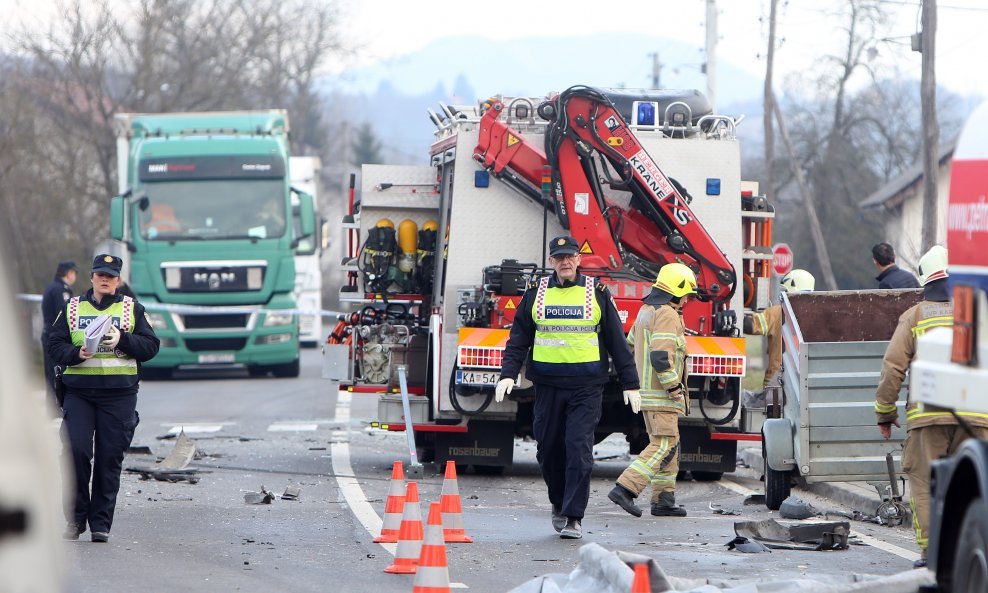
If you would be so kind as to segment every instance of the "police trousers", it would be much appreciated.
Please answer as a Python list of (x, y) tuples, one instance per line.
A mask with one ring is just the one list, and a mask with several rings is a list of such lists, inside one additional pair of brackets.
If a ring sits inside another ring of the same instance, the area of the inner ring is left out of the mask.
[(660, 504), (660, 494), (664, 492), (675, 493), (676, 479), (679, 467), (680, 442), (678, 424), (679, 413), (672, 411), (664, 411), (642, 410), (649, 439), (649, 444), (619, 477), (616, 482), (637, 496), (651, 483), (652, 488), (651, 499), (652, 504)]
[(70, 390), (66, 394), (63, 407), (63, 434), (75, 476), (68, 483), (70, 491), (69, 502), (65, 510), (66, 520), (83, 528), (88, 524), (92, 532), (109, 532), (112, 524), (124, 456), (131, 443), (139, 418), (136, 409), (137, 395), (109, 396), (91, 396), (74, 393)]
[(537, 458), (543, 478), (547, 486), (549, 499), (553, 506), (561, 508), (561, 513), (569, 518), (582, 519), (588, 504), (590, 481), (593, 464), (594, 433), (601, 416), (603, 385), (585, 385), (569, 388), (565, 388), (536, 384), (536, 396), (534, 406), (533, 433), (537, 441)]
[[(910, 494), (910, 505), (913, 515), (913, 525), (917, 542), (925, 559), (927, 550), (929, 533), (931, 461), (954, 454), (962, 443), (970, 436), (962, 426), (954, 425), (933, 425), (909, 429), (904, 443), (901, 463), (903, 471), (908, 475)], [(976, 426), (971, 426), (977, 438), (988, 439), (988, 429)]]

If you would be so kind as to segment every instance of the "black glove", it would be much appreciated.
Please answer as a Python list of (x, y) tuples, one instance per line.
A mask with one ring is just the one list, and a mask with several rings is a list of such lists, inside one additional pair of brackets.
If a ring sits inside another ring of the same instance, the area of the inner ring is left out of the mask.
[(754, 333), (753, 323), (753, 319), (751, 314), (745, 314), (743, 321), (743, 333), (750, 335)]

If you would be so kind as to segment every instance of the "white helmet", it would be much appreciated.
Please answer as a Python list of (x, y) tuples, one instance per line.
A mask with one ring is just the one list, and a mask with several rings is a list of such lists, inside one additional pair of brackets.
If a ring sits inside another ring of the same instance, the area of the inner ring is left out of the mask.
[(928, 250), (920, 259), (918, 268), (920, 285), (925, 286), (930, 282), (948, 277), (947, 269), (948, 263), (948, 253), (947, 249), (939, 245), (935, 245)]
[(807, 271), (802, 269), (793, 269), (781, 279), (781, 285), (784, 291), (788, 293), (804, 292), (813, 291), (815, 287), (815, 279), (813, 275)]

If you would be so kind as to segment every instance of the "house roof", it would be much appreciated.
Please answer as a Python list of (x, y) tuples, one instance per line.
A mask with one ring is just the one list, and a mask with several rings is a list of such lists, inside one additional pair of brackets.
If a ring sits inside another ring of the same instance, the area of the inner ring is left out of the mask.
[[(897, 206), (903, 193), (920, 182), (923, 176), (923, 162), (920, 160), (911, 165), (881, 188), (859, 203), (859, 209), (876, 209), (882, 207), (890, 207)], [(938, 157), (938, 163), (941, 168), (951, 159), (957, 143), (957, 137), (949, 142), (941, 144)]]

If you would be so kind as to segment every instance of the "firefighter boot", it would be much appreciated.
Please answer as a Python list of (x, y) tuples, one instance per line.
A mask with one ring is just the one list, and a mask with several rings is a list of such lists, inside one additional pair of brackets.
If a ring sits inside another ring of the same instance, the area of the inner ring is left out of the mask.
[(609, 499), (630, 514), (636, 517), (642, 517), (643, 511), (634, 504), (635, 495), (622, 485), (616, 484), (608, 494)]
[(687, 513), (685, 509), (675, 504), (675, 494), (672, 492), (661, 492), (659, 495), (659, 502), (651, 504), (651, 515), (656, 516), (686, 517)]

